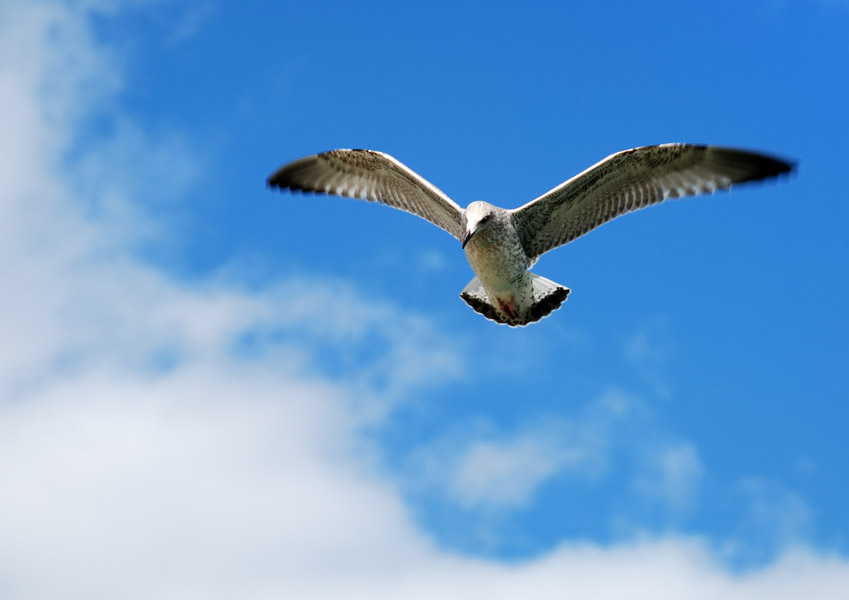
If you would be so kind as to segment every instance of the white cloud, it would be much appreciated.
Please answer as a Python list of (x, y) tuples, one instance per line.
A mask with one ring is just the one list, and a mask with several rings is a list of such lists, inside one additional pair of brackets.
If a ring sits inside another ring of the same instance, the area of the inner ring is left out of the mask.
[(483, 417), (476, 422), (456, 423), (454, 431), (415, 451), (407, 470), (420, 474), (413, 486), (431, 493), (443, 494), (464, 509), (517, 509), (527, 507), (544, 484), (555, 478), (578, 477), (586, 481), (602, 481), (608, 476), (614, 461), (634, 473), (628, 493), (636, 493), (642, 504), (660, 511), (673, 521), (687, 514), (696, 503), (704, 469), (694, 444), (675, 440), (654, 422), (650, 411), (639, 399), (612, 387), (568, 420), (562, 417), (531, 417), (517, 424), (517, 432), (493, 432), (493, 426)]
[(668, 398), (671, 394), (670, 378), (667, 374), (667, 368), (674, 355), (674, 346), (673, 337), (666, 322), (659, 318), (653, 318), (644, 323), (640, 330), (633, 334), (624, 344), (625, 355), (641, 376), (649, 385), (654, 393), (661, 398)]
[(696, 449), (691, 443), (671, 443), (657, 448), (653, 448), (646, 453), (644, 469), (634, 483), (637, 490), (649, 498), (661, 500), (674, 514), (682, 514), (692, 508), (696, 500), (699, 485), (703, 475), (703, 468)]
[(613, 432), (628, 411), (628, 399), (616, 391), (610, 391), (593, 403), (579, 415), (570, 420), (552, 416), (534, 417), (518, 424), (515, 432), (495, 431), (487, 419), (481, 418), (474, 422), (457, 423), (454, 430), (418, 449), (407, 464), (407, 471), (416, 473), (417, 479), (411, 482), (414, 488), (446, 497), (464, 509), (505, 510), (522, 508), (531, 504), (540, 488), (551, 479), (568, 475), (586, 479), (598, 478), (609, 464)]
[(480, 505), (500, 505), (521, 506), (527, 504), (537, 487), (560, 468), (556, 445), (531, 437), (527, 437), (502, 444), (480, 441), (473, 444), (459, 462), (455, 471), (449, 492), (464, 508)]
[(420, 252), (416, 258), (420, 270), (430, 273), (433, 272), (438, 272), (444, 269), (447, 262), (446, 256), (438, 250), (431, 248)]
[(169, 43), (174, 44), (187, 41), (195, 37), (205, 24), (215, 13), (216, 9), (213, 3), (204, 1), (189, 3), (189, 6), (181, 10), (179, 15), (173, 26), (173, 30), (169, 38)]
[[(5, 193), (0, 198), (0, 329), (5, 334), (0, 356), (0, 596), (12, 600), (61, 598), (466, 598), (473, 597), (674, 598), (844, 598), (849, 588), (849, 563), (798, 549), (775, 564), (745, 576), (733, 575), (716, 565), (699, 540), (661, 539), (608, 548), (589, 545), (566, 546), (536, 560), (510, 566), (442, 553), (413, 523), (393, 483), (375, 465), (375, 449), (360, 430), (376, 417), (367, 406), (464, 373), (443, 335), (425, 320), (331, 282), (295, 281), (252, 292), (223, 278), (189, 285), (136, 258), (125, 242), (134, 238), (123, 218), (89, 209), (114, 193), (134, 211), (136, 190), (118, 177), (103, 188), (91, 176), (101, 168), (70, 173), (60, 166), (77, 127), (92, 105), (103, 106), (120, 79), (106, 49), (92, 41), (82, 4), (21, 2), (5, 2), (0, 9), (0, 131), (0, 166)], [(158, 171), (161, 185), (174, 191), (189, 183), (149, 156), (164, 140), (144, 135), (121, 149), (135, 154), (134, 169)], [(357, 366), (352, 377), (324, 373), (316, 356), (330, 348)], [(356, 347), (369, 336), (380, 336), (386, 350), (371, 357), (356, 356)], [(535, 459), (548, 450), (520, 437), (513, 447)]]
[(776, 545), (784, 545), (806, 539), (810, 532), (813, 521), (813, 515), (807, 504), (799, 495), (776, 482), (761, 478), (749, 477), (743, 479), (739, 484), (738, 489), (743, 498), (747, 508), (740, 526), (742, 535), (738, 536), (743, 539), (771, 538)]
[(585, 437), (571, 438), (569, 428), (565, 427), (559, 432), (556, 427), (546, 430), (523, 433), (513, 439), (494, 441), (479, 440), (470, 444), (455, 466), (452, 474), (448, 492), (462, 507), (469, 508), (479, 506), (510, 507), (520, 507), (528, 504), (540, 485), (552, 476), (565, 470), (574, 471), (597, 470), (603, 460), (600, 449)]
[[(425, 544), (412, 532), (403, 507), (387, 485), (374, 478), (369, 452), (353, 437), (357, 423), (342, 407), (339, 390), (320, 382), (308, 382), (275, 372), (276, 355), (262, 365), (209, 361), (156, 377), (125, 372), (96, 372), (57, 380), (28, 395), (25, 402), (5, 410), (0, 433), (0, 478), (3, 484), (0, 518), (2, 582), (46, 598), (70, 589), (94, 597), (126, 597), (124, 586), (152, 577), (143, 595), (159, 596), (160, 586), (204, 586), (206, 580), (244, 585), (256, 576), (279, 578), (281, 573), (321, 569), (336, 557), (345, 569), (398, 560), (404, 553), (418, 553)], [(368, 552), (362, 552), (362, 540), (368, 540)], [(50, 577), (42, 576), (47, 563)]]

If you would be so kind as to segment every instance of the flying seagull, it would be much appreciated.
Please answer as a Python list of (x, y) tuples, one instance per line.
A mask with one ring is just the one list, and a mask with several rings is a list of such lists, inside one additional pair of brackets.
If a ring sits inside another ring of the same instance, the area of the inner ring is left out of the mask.
[(497, 323), (520, 327), (539, 320), (560, 307), (570, 293), (570, 289), (528, 271), (542, 254), (562, 245), (619, 216), (670, 199), (728, 189), (734, 184), (773, 177), (793, 170), (794, 164), (766, 155), (724, 147), (687, 144), (666, 144), (630, 149), (613, 154), (522, 207), (509, 210), (479, 200), (463, 209), (437, 188), (390, 155), (372, 150), (339, 149), (305, 157), (283, 166), (267, 179), (270, 187), (338, 195), (378, 202), (418, 215), (443, 229), (459, 240), (476, 275), (459, 295), (476, 311)]

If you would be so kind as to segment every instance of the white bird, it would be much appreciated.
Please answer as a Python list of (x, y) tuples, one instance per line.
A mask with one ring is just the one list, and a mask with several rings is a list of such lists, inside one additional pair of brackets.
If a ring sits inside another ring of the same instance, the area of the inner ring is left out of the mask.
[(375, 201), (418, 215), (450, 233), (461, 242), (469, 263), (476, 275), (459, 295), (476, 311), (494, 321), (512, 326), (523, 326), (541, 319), (560, 307), (571, 290), (528, 271), (543, 253), (563, 245), (618, 216), (665, 200), (730, 188), (732, 184), (765, 179), (793, 171), (794, 164), (766, 155), (722, 147), (685, 144), (667, 144), (630, 149), (612, 155), (523, 206), (509, 210), (476, 200), (463, 209), (437, 188), (388, 154), (369, 150), (335, 150), (299, 159), (280, 168), (268, 180), (269, 187), (331, 194)]

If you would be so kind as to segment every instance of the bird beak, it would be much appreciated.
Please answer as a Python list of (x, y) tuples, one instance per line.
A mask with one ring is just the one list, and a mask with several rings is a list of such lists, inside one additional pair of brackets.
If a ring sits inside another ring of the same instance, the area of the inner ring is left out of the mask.
[(466, 246), (469, 241), (473, 236), (475, 232), (476, 231), (472, 231), (467, 233), (463, 241), (462, 242), (462, 247), (464, 250)]

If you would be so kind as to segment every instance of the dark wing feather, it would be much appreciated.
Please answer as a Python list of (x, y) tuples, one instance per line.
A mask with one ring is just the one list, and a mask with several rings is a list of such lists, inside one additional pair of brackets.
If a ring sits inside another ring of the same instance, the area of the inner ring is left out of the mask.
[(760, 180), (790, 172), (795, 165), (766, 155), (722, 147), (684, 144), (666, 144), (632, 149), (614, 154), (531, 202), (513, 211), (515, 221), (526, 253), (531, 261), (548, 251), (571, 241), (618, 216), (665, 200), (726, 189), (737, 183)]
[(437, 188), (389, 155), (371, 150), (347, 150), (343, 149), (326, 152), (297, 160), (282, 167), (268, 179), (268, 185), (279, 188), (324, 193), (379, 202), (417, 215), (442, 228), (459, 240), (462, 239), (461, 219), (462, 209)]

